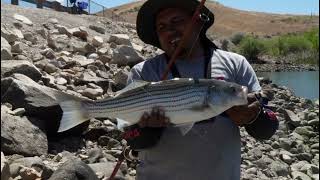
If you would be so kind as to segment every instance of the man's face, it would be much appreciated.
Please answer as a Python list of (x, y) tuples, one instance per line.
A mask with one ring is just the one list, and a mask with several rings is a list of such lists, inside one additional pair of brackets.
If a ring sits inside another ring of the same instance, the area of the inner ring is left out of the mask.
[(164, 51), (170, 56), (173, 54), (175, 49), (177, 48), (178, 44), (181, 40), (186, 27), (191, 20), (192, 16), (186, 12), (181, 9), (177, 8), (168, 8), (159, 12), (156, 18), (156, 30), (159, 40), (161, 46)]

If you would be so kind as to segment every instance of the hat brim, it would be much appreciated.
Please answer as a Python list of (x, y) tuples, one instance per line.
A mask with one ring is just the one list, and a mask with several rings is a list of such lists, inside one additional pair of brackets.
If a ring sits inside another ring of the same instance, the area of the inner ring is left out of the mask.
[[(158, 38), (155, 27), (155, 19), (158, 12), (164, 8), (175, 7), (181, 8), (189, 12), (194, 12), (200, 3), (199, 1), (195, 0), (147, 0), (141, 7), (139, 11), (137, 16), (136, 25), (137, 33), (140, 39), (145, 43), (150, 44), (161, 49), (160, 42), (159, 44)], [(208, 16), (210, 20), (206, 22), (203, 28), (202, 33), (205, 34), (207, 30), (214, 22), (214, 15), (208, 8), (204, 7), (203, 7), (200, 12)]]

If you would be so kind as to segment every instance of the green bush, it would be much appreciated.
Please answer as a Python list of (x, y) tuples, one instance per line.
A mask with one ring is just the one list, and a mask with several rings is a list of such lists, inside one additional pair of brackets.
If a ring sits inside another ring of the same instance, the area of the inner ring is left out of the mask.
[(233, 35), (230, 39), (233, 44), (237, 45), (242, 41), (245, 36), (245, 34), (243, 33), (237, 33)]
[(240, 54), (241, 54), (246, 57), (249, 61), (253, 61), (258, 59), (258, 56), (265, 52), (266, 50), (266, 48), (263, 42), (262, 41), (249, 36), (247, 36), (240, 42), (239, 47)]
[(280, 37), (278, 41), (279, 54), (282, 55), (287, 55), (291, 53), (297, 53), (305, 51), (312, 49), (312, 43), (307, 39), (302, 36), (287, 36), (285, 37)]

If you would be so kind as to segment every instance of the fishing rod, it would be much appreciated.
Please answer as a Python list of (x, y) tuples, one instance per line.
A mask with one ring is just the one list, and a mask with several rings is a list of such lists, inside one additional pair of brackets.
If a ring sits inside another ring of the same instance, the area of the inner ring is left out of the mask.
[[(166, 80), (168, 76), (168, 74), (171, 70), (172, 67), (178, 56), (181, 52), (192, 32), (192, 27), (200, 18), (201, 20), (200, 13), (201, 9), (203, 8), (206, 1), (207, 0), (201, 0), (200, 4), (199, 4), (194, 13), (191, 20), (183, 34), (182, 38), (170, 59), (168, 64), (162, 76), (161, 80)], [(124, 148), (112, 173), (108, 179), (109, 180), (114, 180), (114, 178), (118, 171), (122, 163), (127, 156), (125, 155), (132, 155), (137, 152), (128, 148)]]

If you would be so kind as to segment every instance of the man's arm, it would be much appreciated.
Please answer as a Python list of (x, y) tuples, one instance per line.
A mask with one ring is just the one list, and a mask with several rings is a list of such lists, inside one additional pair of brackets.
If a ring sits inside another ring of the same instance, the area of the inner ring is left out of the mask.
[[(268, 139), (274, 134), (278, 127), (278, 121), (275, 119), (268, 116), (270, 115), (266, 112), (266, 108), (261, 103), (255, 94), (255, 92), (262, 91), (260, 86), (256, 75), (253, 69), (246, 59), (243, 58), (236, 72), (236, 83), (247, 86), (249, 90), (248, 99), (248, 104), (243, 106), (237, 106), (233, 107), (226, 111), (226, 113), (237, 125), (241, 126), (245, 126), (248, 133), (252, 136), (257, 139)], [(270, 112), (270, 110), (267, 111)]]

